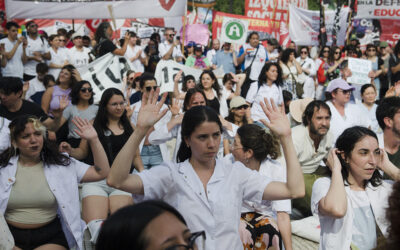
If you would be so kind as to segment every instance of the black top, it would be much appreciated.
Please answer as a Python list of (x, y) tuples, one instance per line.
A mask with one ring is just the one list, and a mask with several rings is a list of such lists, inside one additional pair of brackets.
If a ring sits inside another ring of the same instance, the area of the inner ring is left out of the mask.
[(100, 43), (97, 57), (100, 57), (110, 52), (112, 52), (116, 49), (117, 49), (116, 45), (110, 40), (106, 39), (108, 40), (105, 40)]
[(219, 101), (215, 96), (214, 99), (211, 100), (207, 99), (207, 102), (208, 106), (215, 110), (218, 113), (216, 114), (220, 114), (219, 109), (220, 111), (220, 105)]
[(26, 115), (33, 115), (39, 118), (42, 122), (48, 118), (47, 114), (46, 114), (38, 104), (26, 100), (22, 100), (22, 105), (21, 107), (18, 111), (14, 112), (9, 112), (5, 106), (0, 104), (0, 116), (4, 117), (10, 121), (19, 116)]
[[(400, 64), (400, 59), (396, 56), (391, 56), (389, 60), (389, 70), (391, 71), (390, 67), (391, 68), (392, 67), (398, 66), (396, 65)], [(400, 71), (397, 72), (391, 75), (392, 83), (394, 85), (396, 79), (400, 79)]]

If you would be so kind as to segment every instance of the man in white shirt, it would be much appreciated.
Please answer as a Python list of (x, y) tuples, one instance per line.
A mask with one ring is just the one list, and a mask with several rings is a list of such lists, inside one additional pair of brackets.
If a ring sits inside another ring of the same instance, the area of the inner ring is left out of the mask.
[(174, 40), (175, 33), (173, 28), (166, 28), (165, 31), (165, 40), (163, 43), (159, 44), (159, 55), (162, 60), (170, 60), (170, 59), (174, 60), (178, 62), (182, 62), (183, 56), (181, 51), (178, 45), (180, 44), (179, 40)]
[(212, 39), (212, 49), (207, 51), (206, 57), (208, 58), (209, 62), (213, 64), (213, 62), (217, 52), (220, 50), (220, 41), (218, 39), (214, 39), (213, 41)]
[(27, 61), (26, 52), (25, 53), (27, 44), (26, 38), (22, 36), (18, 38), (18, 31), (19, 25), (16, 23), (11, 21), (6, 23), (6, 28), (8, 32), (8, 36), (0, 40), (0, 44), (4, 44), (5, 51), (4, 55), (7, 60), (7, 64), (2, 69), (2, 73), (3, 77), (15, 77), (23, 79), (23, 64)]
[[(328, 130), (330, 129), (331, 113), (329, 106), (322, 101), (314, 100), (307, 105), (304, 112), (302, 114), (302, 124), (292, 128), (292, 137), (295, 148), (303, 173), (306, 189), (306, 195), (302, 198), (293, 200), (293, 208), (295, 208), (305, 217), (311, 215), (311, 206), (310, 206), (313, 182), (319, 178), (327, 175), (327, 168), (323, 166), (328, 154), (333, 145), (333, 134)], [(297, 114), (292, 114), (292, 116), (297, 117)]]
[(45, 62), (45, 60), (50, 60), (51, 57), (48, 44), (46, 40), (38, 34), (38, 25), (34, 21), (30, 21), (26, 23), (27, 35), (27, 43), (28, 43), (26, 51), (27, 57), (27, 61), (24, 67), (24, 81), (28, 81), (36, 76), (36, 65), (41, 62)]
[(73, 47), (69, 49), (67, 54), (68, 56), (68, 60), (71, 64), (77, 68), (80, 68), (89, 64), (89, 57), (90, 49), (83, 46), (82, 36), (78, 33), (74, 33), (71, 37), (73, 44), (74, 42), (74, 47)]

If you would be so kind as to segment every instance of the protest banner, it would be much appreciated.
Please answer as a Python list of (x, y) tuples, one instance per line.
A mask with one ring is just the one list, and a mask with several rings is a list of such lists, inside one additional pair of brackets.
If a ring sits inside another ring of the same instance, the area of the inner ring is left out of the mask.
[[(289, 32), (291, 40), (297, 45), (318, 45), (319, 26), (320, 12), (318, 11), (311, 11), (298, 8), (293, 5), (289, 5), (290, 13)], [(339, 25), (340, 29), (337, 35), (337, 45), (344, 45), (345, 42), (347, 17), (349, 12), (349, 8), (342, 8), (339, 17)], [(325, 11), (325, 19), (326, 31), (328, 38), (327, 45), (332, 45), (332, 34), (334, 23), (335, 11)]]
[(362, 18), (381, 19), (400, 19), (400, 1), (396, 0), (377, 0), (373, 1), (365, 0), (357, 0), (357, 15), (353, 18), (358, 19)]
[(180, 31), (181, 42), (184, 42), (184, 43), (185, 47), (190, 41), (194, 41), (198, 44), (200, 44), (204, 46), (207, 46), (209, 41), (210, 33), (208, 27), (208, 25), (204, 24), (188, 24), (190, 25), (186, 25), (184, 41), (183, 40), (183, 27)]
[(221, 32), (221, 41), (224, 42), (232, 43), (237, 44), (244, 44), (246, 40), (249, 23), (247, 20), (236, 19), (227, 17), (224, 17), (223, 20)]
[(372, 70), (372, 62), (368, 60), (355, 58), (348, 58), (348, 67), (351, 71), (353, 75), (349, 78), (347, 78), (347, 82), (354, 84), (360, 84), (362, 85), (371, 82), (371, 78), (368, 77), (368, 73)]
[(400, 20), (396, 20), (382, 19), (381, 20), (375, 19), (371, 19), (364, 18), (360, 19), (354, 19), (352, 25), (352, 35), (355, 35), (359, 41), (361, 46), (364, 47), (368, 44), (371, 43), (377, 44), (381, 41), (386, 41), (393, 46), (395, 45), (400, 38)]
[(123, 82), (122, 80), (125, 73), (129, 70), (129, 66), (125, 58), (113, 55), (112, 53), (109, 53), (97, 59), (88, 65), (84, 67), (78, 69), (81, 76), (82, 80), (86, 80), (90, 82), (94, 93), (95, 93), (94, 98), (95, 104), (99, 101), (104, 90), (108, 88), (113, 87), (119, 89), (123, 92)]
[[(269, 39), (273, 31), (279, 28), (279, 24), (273, 27), (273, 25), (270, 19), (259, 19), (247, 17), (246, 16), (230, 14), (222, 12), (216, 12), (213, 20), (212, 29), (212, 33), (213, 39), (220, 39), (221, 35), (222, 26), (223, 20), (226, 17), (235, 18), (233, 19), (248, 21), (248, 32), (254, 31), (258, 32), (260, 36), (260, 40)], [(278, 37), (279, 35), (279, 29), (278, 31)]]
[(308, 0), (245, 0), (245, 15), (249, 17), (263, 19), (269, 19), (273, 22), (279, 25), (281, 21), (288, 22), (288, 15), (289, 3), (293, 4), (298, 7), (308, 9)]
[(184, 16), (185, 14), (187, 0), (148, 0), (144, 1), (140, 0), (121, 1), (119, 0), (110, 1), (96, 0), (33, 0), (5, 0), (7, 16), (9, 18), (29, 18), (34, 19), (38, 18), (51, 19), (97, 19), (110, 18), (109, 5), (111, 8), (115, 19), (125, 18), (148, 17), (161, 17)]
[[(185, 75), (193, 75), (195, 79), (199, 79), (200, 76), (203, 70), (190, 67), (178, 63), (172, 60), (160, 60), (157, 65), (155, 73), (155, 77), (157, 81), (158, 86), (160, 86), (160, 93), (169, 92), (173, 92), (174, 86), (174, 79), (177, 73), (181, 70), (183, 71), (182, 78), (179, 84), (179, 89), (181, 88), (182, 80)], [(213, 70), (214, 74), (219, 78), (223, 77), (224, 73), (223, 68), (217, 68), (219, 69)]]

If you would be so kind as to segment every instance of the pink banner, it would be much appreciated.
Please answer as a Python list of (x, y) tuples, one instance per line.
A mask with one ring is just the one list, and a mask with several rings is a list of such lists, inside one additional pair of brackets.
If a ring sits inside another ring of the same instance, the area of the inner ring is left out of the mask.
[[(186, 26), (185, 39), (184, 38), (185, 46), (186, 46), (189, 41), (193, 41), (197, 43), (203, 45), (207, 47), (210, 34), (208, 29), (208, 25), (204, 24), (191, 24)], [(181, 40), (182, 39), (183, 27), (180, 31)]]

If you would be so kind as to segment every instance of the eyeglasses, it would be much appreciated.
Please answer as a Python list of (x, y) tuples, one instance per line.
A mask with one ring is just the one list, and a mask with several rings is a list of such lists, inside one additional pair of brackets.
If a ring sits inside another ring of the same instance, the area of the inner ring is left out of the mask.
[(128, 104), (127, 103), (126, 101), (122, 102), (118, 102), (112, 103), (110, 105), (114, 108), (119, 107), (117, 106), (124, 107)]
[(196, 244), (195, 243), (201, 235), (202, 245), (204, 247), (206, 236), (205, 231), (201, 231), (199, 232), (192, 233), (190, 237), (189, 238), (189, 244), (187, 245), (182, 245), (180, 244), (171, 246), (163, 250), (193, 250), (198, 248), (195, 248)]
[(375, 52), (377, 50), (373, 49), (369, 49), (366, 51), (371, 52)]
[(148, 86), (144, 88), (147, 90), (145, 91), (149, 92), (153, 89), (155, 92), (157, 88), (157, 86)]
[(250, 106), (246, 104), (245, 104), (243, 105), (242, 105), (238, 107), (234, 108), (234, 109), (238, 110), (242, 109), (246, 109)]
[(87, 92), (91, 93), (93, 90), (91, 87), (89, 88), (81, 88), (80, 91), (84, 93)]
[(308, 54), (308, 52), (306, 51), (301, 51), (301, 54)]
[(65, 42), (67, 40), (63, 40), (59, 39), (60, 42)]

